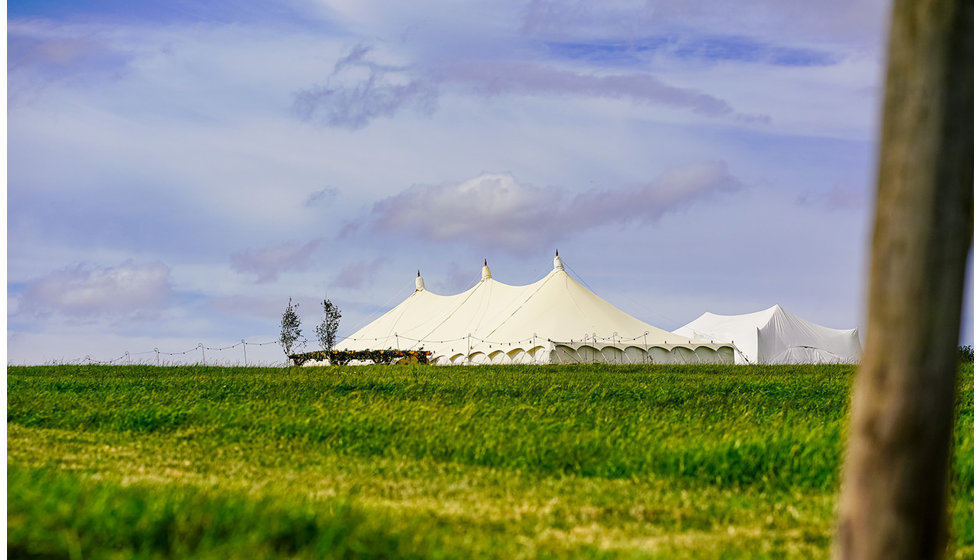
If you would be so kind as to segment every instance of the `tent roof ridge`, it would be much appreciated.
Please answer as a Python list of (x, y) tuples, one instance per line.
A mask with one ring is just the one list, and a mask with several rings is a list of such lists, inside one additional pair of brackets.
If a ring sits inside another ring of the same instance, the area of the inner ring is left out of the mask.
[(520, 304), (516, 306), (514, 310), (487, 334), (488, 337), (492, 335), (503, 326), (527, 304), (548, 282), (552, 278), (553, 278), (558, 269), (554, 269), (541, 279), (534, 283), (520, 287), (530, 287), (535, 285), (533, 284), (540, 284), (537, 288), (526, 297)]

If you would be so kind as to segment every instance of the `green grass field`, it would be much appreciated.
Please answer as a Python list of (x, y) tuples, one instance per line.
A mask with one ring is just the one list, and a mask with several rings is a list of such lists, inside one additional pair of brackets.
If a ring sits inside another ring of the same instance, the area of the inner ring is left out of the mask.
[[(830, 550), (849, 395), (855, 368), (848, 366), (625, 366), (272, 368), (51, 366), (7, 368), (8, 556), (38, 558), (589, 558), (825, 558)], [(973, 558), (974, 368), (967, 363), (960, 372), (951, 488), (952, 557)]]

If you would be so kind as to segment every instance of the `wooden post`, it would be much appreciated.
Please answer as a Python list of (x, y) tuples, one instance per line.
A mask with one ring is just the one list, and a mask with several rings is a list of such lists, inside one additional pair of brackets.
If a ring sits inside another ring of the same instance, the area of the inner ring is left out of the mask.
[(965, 264), (972, 237), (973, 199), (973, 3), (968, 0), (896, 0), (893, 13), (881, 135), (877, 204), (870, 266), (866, 349), (854, 385), (834, 555), (840, 559), (917, 559), (942, 557), (948, 542), (947, 498), (954, 395)]

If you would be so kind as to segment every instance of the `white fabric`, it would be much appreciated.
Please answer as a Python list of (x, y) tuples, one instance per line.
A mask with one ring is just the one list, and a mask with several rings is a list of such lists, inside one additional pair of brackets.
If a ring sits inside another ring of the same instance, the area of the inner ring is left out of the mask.
[(437, 364), (602, 362), (607, 363), (655, 362), (660, 363), (733, 363), (734, 351), (731, 344), (715, 344), (670, 333), (632, 317), (596, 295), (567, 274), (561, 261), (556, 254), (553, 270), (538, 282), (523, 286), (513, 286), (493, 280), (488, 266), (484, 265), (481, 282), (465, 292), (446, 296), (427, 291), (419, 278), (416, 283), (416, 291), (396, 307), (338, 344), (338, 350), (395, 349), (422, 349), (434, 352), (430, 360)]
[(821, 326), (794, 315), (776, 305), (763, 311), (739, 315), (719, 315), (706, 312), (697, 319), (674, 331), (678, 335), (717, 341), (731, 341), (737, 349), (735, 363), (770, 364), (836, 363), (857, 363), (861, 355), (861, 346), (857, 329), (841, 330)]

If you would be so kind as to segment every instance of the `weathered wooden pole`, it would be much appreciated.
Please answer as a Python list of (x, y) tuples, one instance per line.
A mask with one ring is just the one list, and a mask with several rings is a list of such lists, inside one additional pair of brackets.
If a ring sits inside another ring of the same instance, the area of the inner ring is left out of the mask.
[(947, 497), (954, 395), (965, 264), (972, 238), (973, 200), (973, 3), (968, 0), (896, 0), (892, 19), (881, 135), (877, 205), (870, 265), (866, 349), (855, 381), (842, 483), (835, 554), (838, 559), (918, 559), (942, 557), (948, 541)]

